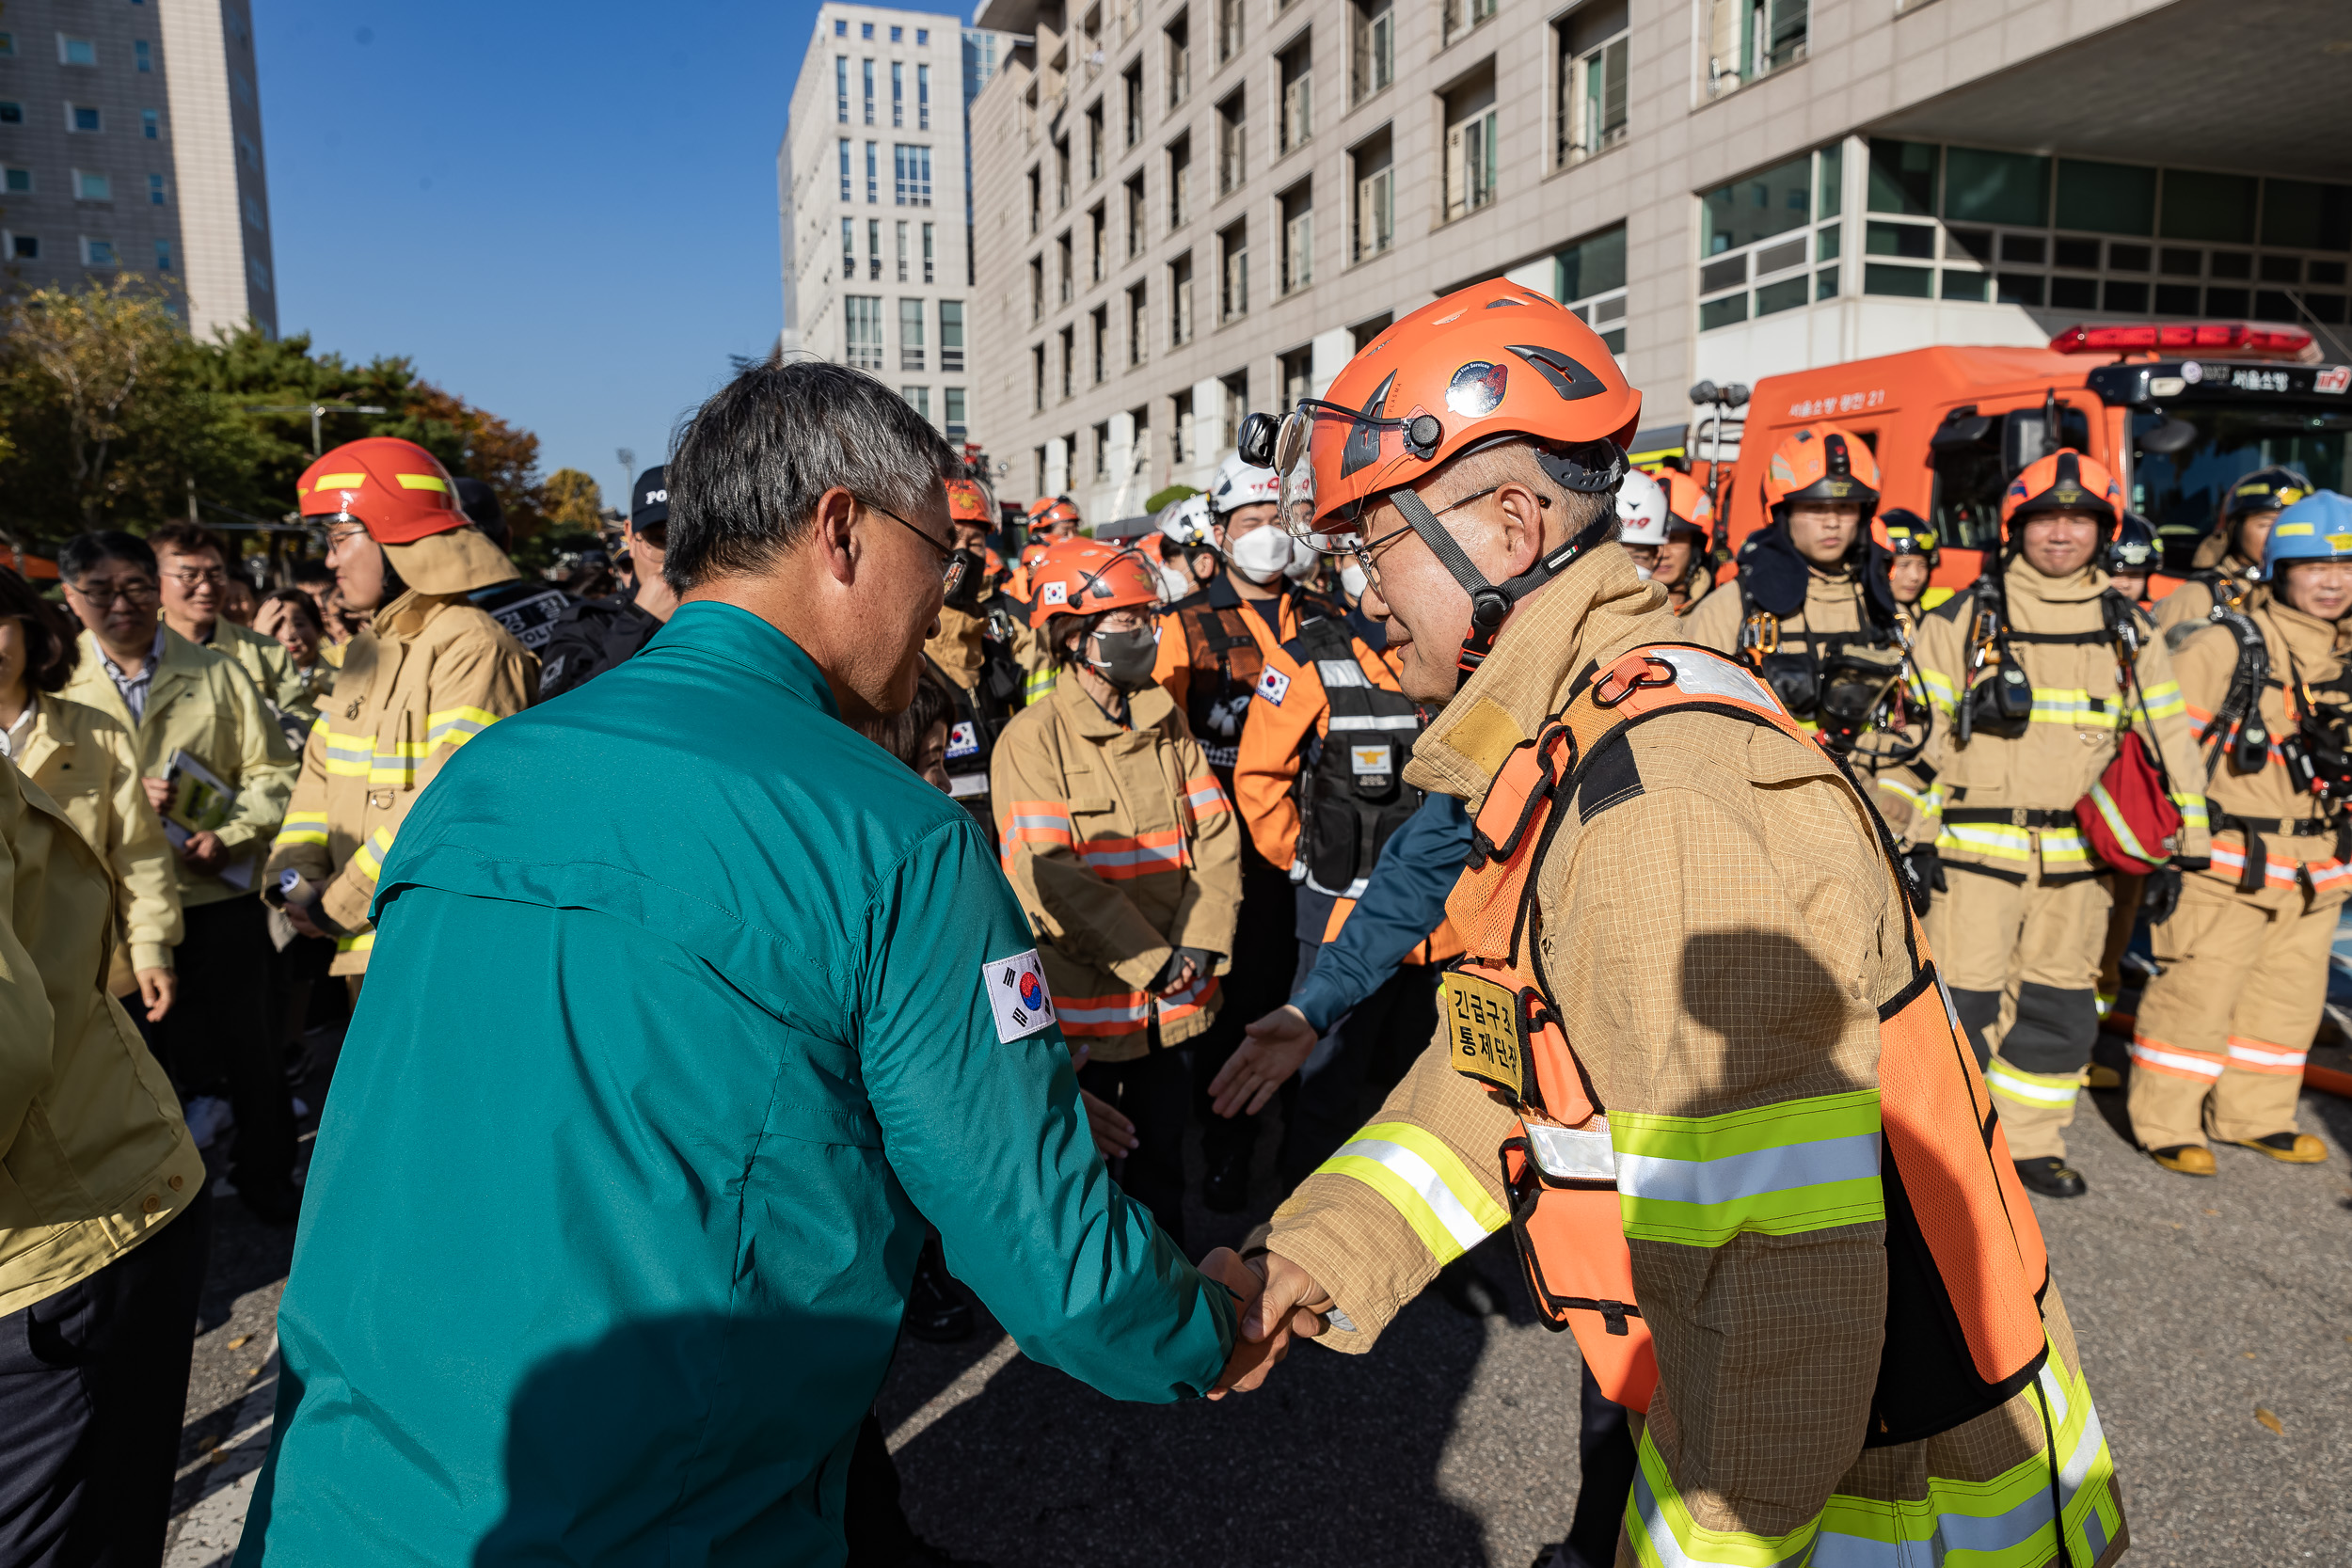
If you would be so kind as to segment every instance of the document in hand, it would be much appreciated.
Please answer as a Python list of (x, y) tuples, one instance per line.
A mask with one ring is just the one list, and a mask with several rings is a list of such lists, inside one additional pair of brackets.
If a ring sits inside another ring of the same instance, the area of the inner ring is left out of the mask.
[[(167, 837), (176, 849), (196, 833), (215, 830), (227, 820), (236, 802), (238, 793), (185, 751), (175, 751), (167, 778), (171, 789), (162, 814)], [(216, 874), (226, 883), (244, 892), (252, 885), (253, 866), (249, 856), (227, 862)]]

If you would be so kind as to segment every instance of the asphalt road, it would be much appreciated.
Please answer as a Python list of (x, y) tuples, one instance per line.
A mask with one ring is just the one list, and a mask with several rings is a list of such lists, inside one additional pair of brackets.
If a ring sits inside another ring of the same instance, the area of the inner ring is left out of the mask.
[[(1258, 1560), (1295, 1568), (1524, 1564), (1566, 1528), (1577, 1488), (1577, 1380), (1572, 1339), (1537, 1325), (1499, 1243), (1479, 1254), (1501, 1313), (1471, 1319), (1431, 1294), (1409, 1307), (1368, 1356), (1301, 1347), (1259, 1394), (1211, 1404), (1124, 1406), (1013, 1354), (985, 1312), (972, 1339), (946, 1347), (906, 1339), (877, 1408), (898, 1449), (909, 1513), (934, 1544), (1007, 1568)], [(2288, 1168), (2244, 1150), (2219, 1149), (2219, 1179), (2197, 1181), (2162, 1171), (2130, 1147), (2118, 1091), (2086, 1096), (2072, 1145), (2091, 1193), (2074, 1202), (2035, 1200), (2123, 1484), (2135, 1568), (2352, 1562), (2352, 1101), (2307, 1093), (2302, 1120), (2330, 1145), (2328, 1165)], [(232, 1480), (259, 1451), (250, 1418), (268, 1404), (264, 1354), (292, 1245), (291, 1230), (259, 1225), (232, 1199), (220, 1204), (183, 1440), (173, 1568), (210, 1568), (234, 1532)], [(1262, 1168), (1256, 1215), (1190, 1214), (1193, 1251), (1237, 1239), (1279, 1196)], [(2120, 1065), (2120, 1042), (2107, 1039), (2101, 1056)]]

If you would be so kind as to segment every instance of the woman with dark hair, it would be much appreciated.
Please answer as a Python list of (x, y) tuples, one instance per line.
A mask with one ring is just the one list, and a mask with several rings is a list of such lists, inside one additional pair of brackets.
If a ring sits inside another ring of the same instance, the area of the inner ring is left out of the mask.
[[(313, 597), (299, 586), (277, 589), (262, 599), (253, 619), (253, 629), (275, 639), (286, 648), (293, 666), (303, 677), (302, 694), (287, 710), (300, 714), (305, 723), (317, 716), (317, 700), (331, 689), (337, 671), (322, 655), (328, 641), (326, 616)], [(298, 752), (302, 741), (296, 738), (294, 745)]]
[(127, 921), (115, 944), (107, 983), (110, 993), (129, 1000), (135, 993), (148, 1022), (160, 1022), (171, 1007), (176, 990), (171, 952), (183, 934), (172, 851), (141, 782), (135, 746), (128, 732), (105, 713), (57, 697), (78, 661), (79, 647), (53, 610), (14, 572), (0, 567), (0, 752), (51, 797), (108, 865), (121, 895)]

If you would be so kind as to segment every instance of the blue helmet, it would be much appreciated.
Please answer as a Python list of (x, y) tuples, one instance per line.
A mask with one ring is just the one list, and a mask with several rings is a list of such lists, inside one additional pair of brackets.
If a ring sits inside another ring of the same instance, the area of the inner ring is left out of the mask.
[(2149, 571), (2157, 559), (2154, 529), (2146, 518), (2126, 509), (2121, 515), (2115, 535), (2106, 547), (2102, 564), (2110, 573)]
[(2280, 565), (2304, 560), (2352, 560), (2352, 499), (2334, 491), (2319, 490), (2290, 505), (2280, 514), (2271, 530), (2265, 549), (2261, 574), (2264, 581), (2273, 581)]

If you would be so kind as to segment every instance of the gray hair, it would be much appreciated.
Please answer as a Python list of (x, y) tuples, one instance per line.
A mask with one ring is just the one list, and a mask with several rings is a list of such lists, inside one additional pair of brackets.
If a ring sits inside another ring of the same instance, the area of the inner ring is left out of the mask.
[(938, 500), (943, 481), (958, 471), (958, 458), (924, 418), (876, 378), (844, 366), (806, 360), (748, 367), (698, 409), (682, 434), (666, 470), (670, 512), (663, 576), (675, 591), (686, 592), (710, 578), (759, 571), (799, 543), (825, 492), (842, 487), (862, 500), (910, 519)]

